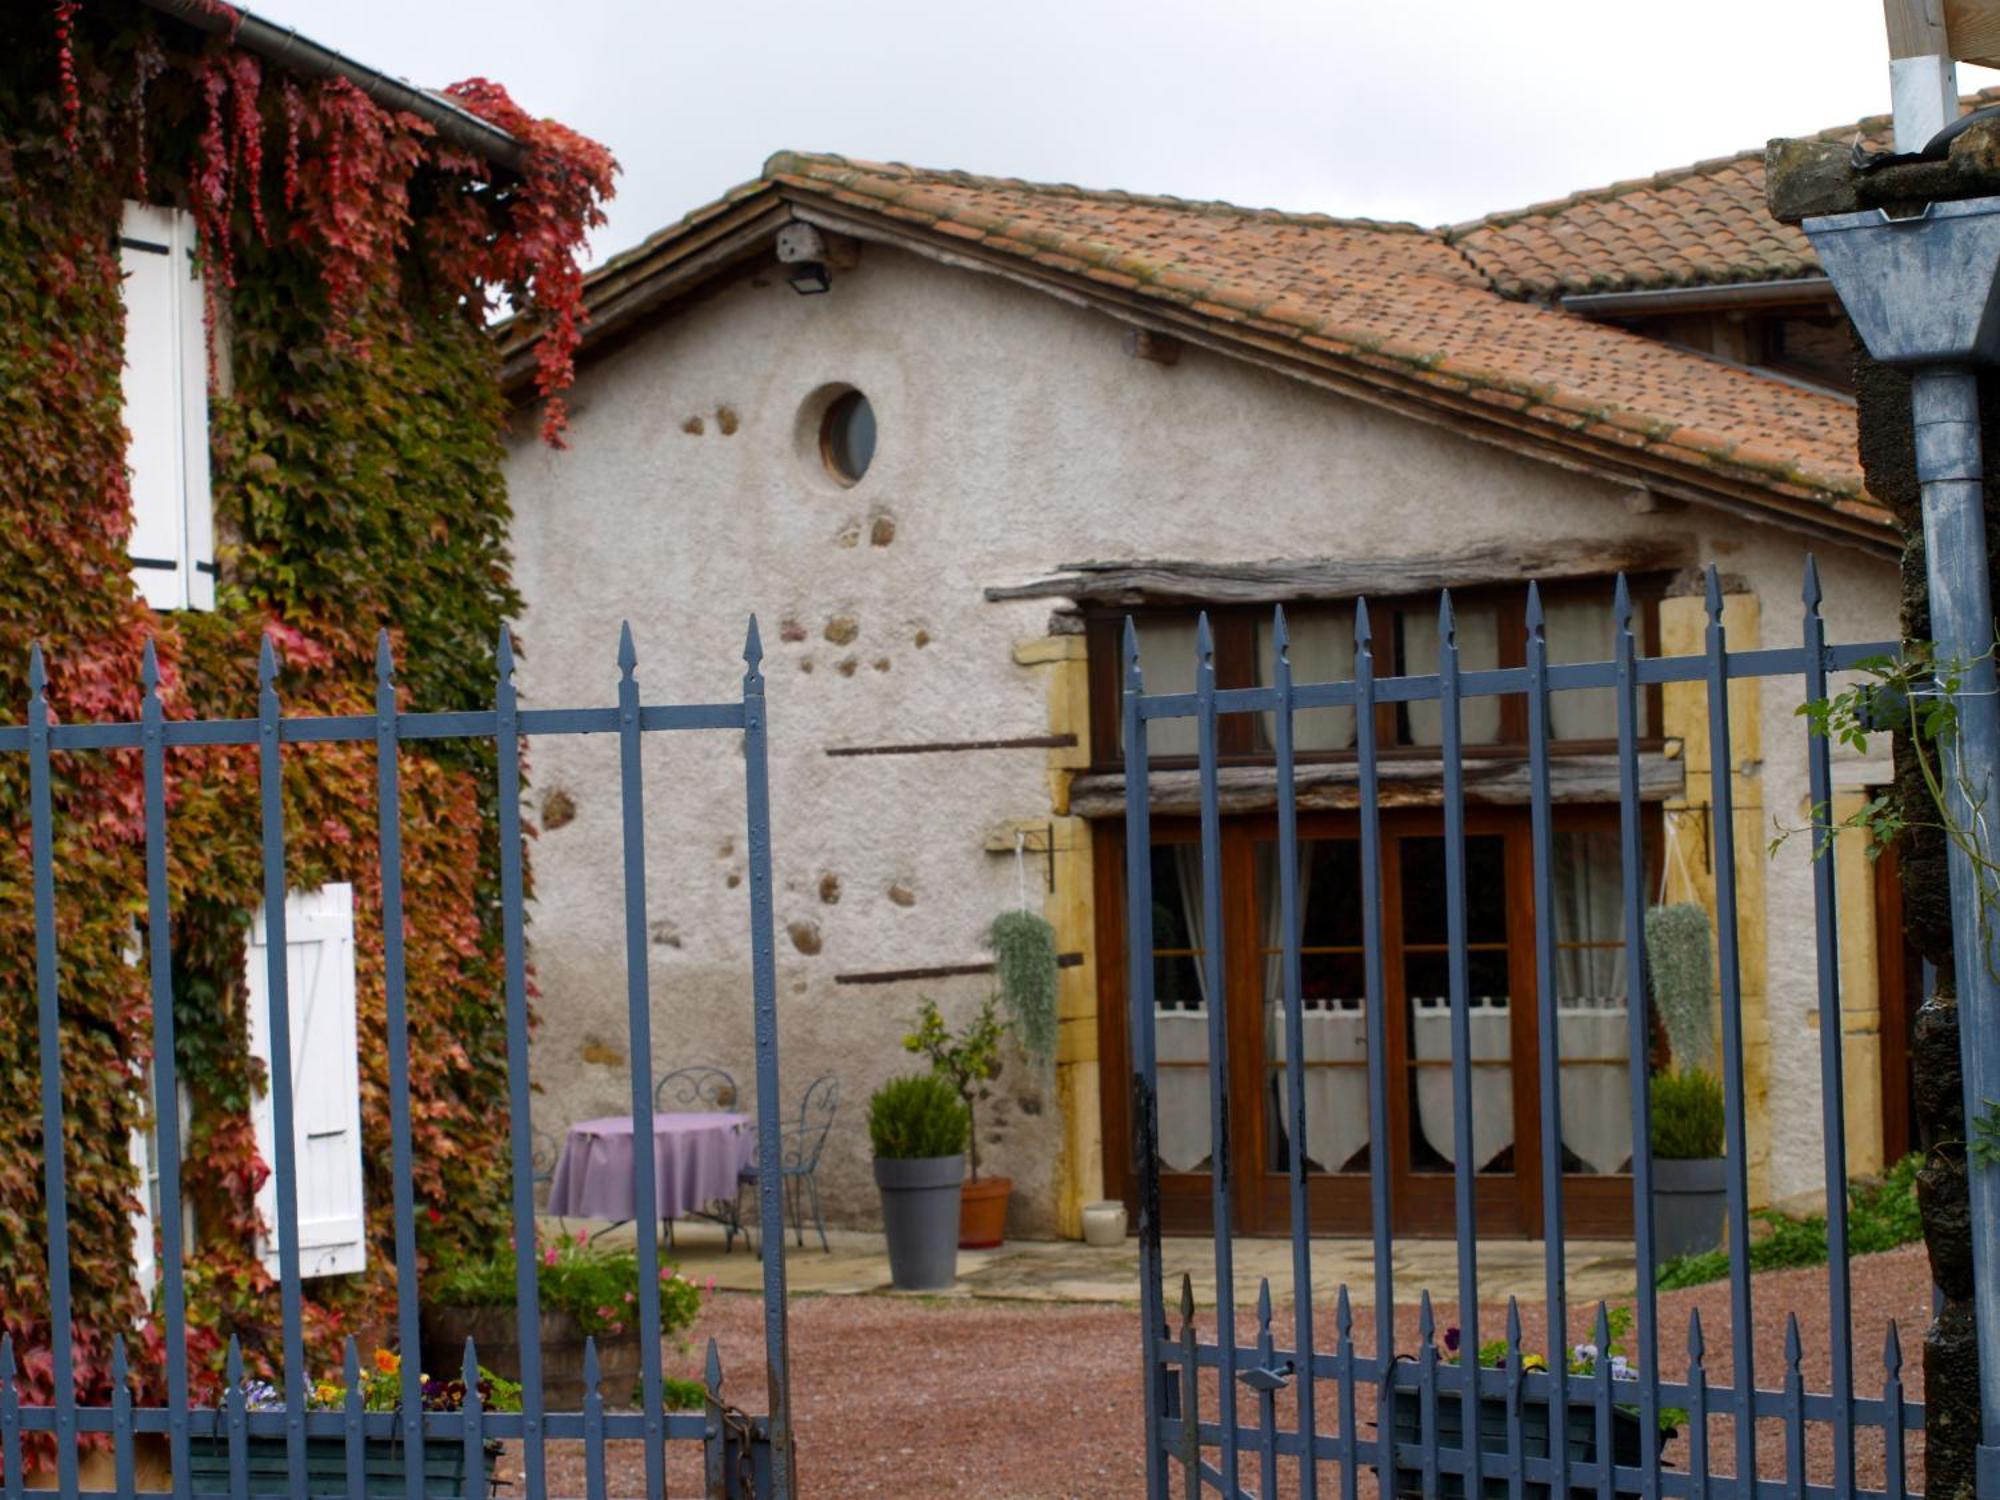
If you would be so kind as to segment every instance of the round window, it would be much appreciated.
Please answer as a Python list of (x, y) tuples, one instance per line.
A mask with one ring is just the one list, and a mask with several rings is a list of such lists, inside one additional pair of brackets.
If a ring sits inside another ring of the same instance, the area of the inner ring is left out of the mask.
[(876, 423), (871, 403), (860, 390), (849, 389), (832, 401), (822, 419), (820, 431), (820, 451), (826, 470), (841, 484), (850, 486), (859, 482), (871, 464), (876, 444)]

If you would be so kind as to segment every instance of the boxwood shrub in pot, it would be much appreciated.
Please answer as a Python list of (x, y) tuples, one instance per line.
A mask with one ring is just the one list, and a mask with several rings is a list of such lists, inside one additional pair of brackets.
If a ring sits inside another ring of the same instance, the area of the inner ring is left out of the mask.
[(960, 1204), (970, 1112), (949, 1083), (934, 1074), (912, 1074), (889, 1080), (874, 1092), (869, 1103), (869, 1127), (893, 1284), (904, 1291), (949, 1289), (956, 1279)]
[(1662, 1260), (1714, 1250), (1721, 1239), (1726, 1203), (1727, 1167), (1723, 1157), (1724, 1109), (1722, 1085), (1708, 1065), (1713, 1051), (1713, 1000), (1710, 929), (1707, 911), (1694, 903), (1656, 907), (1646, 915), (1646, 943), (1652, 995), (1672, 1052), (1672, 1065), (1651, 1077), (1649, 1135), (1652, 1150), (1655, 1254)]

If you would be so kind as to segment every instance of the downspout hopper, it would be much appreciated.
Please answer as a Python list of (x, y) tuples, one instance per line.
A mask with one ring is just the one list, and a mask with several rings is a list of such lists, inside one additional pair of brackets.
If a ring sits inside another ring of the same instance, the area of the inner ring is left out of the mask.
[[(2000, 704), (1995, 701), (1995, 631), (1984, 514), (1977, 366), (2000, 364), (2000, 197), (1929, 205), (1922, 214), (1900, 219), (1875, 210), (1805, 220), (1802, 226), (1870, 354), (1880, 362), (1911, 369), (1916, 468), (1921, 494), (1932, 630), (1941, 675), (1956, 676), (1956, 727), (1940, 746), (1950, 822), (1968, 836), (1949, 840), (1949, 877), (1967, 1132), (2000, 1094), (2000, 889), (1995, 882), (1995, 786), (2000, 764)], [(1975, 1492), (2000, 1497), (2000, 1168), (1968, 1160), (1982, 1419)]]

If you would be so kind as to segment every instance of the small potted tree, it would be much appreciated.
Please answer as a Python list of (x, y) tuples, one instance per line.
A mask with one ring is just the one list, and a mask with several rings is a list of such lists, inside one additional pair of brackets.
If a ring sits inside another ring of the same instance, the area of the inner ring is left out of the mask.
[(1714, 1250), (1721, 1239), (1726, 1201), (1726, 1162), (1723, 1155), (1724, 1105), (1721, 1084), (1709, 1066), (1712, 1044), (1712, 1001), (1709, 921), (1705, 910), (1695, 904), (1656, 907), (1647, 915), (1646, 932), (1651, 988), (1671, 1053), (1668, 1066), (1651, 1076), (1649, 1136), (1653, 1155), (1654, 1251), (1661, 1260)]
[(970, 1113), (949, 1083), (934, 1074), (913, 1074), (892, 1079), (876, 1090), (869, 1101), (869, 1127), (893, 1284), (901, 1290), (947, 1290), (955, 1281), (961, 1192)]
[(959, 1249), (982, 1249), (999, 1245), (1003, 1241), (1011, 1178), (981, 1176), (976, 1104), (988, 1095), (987, 1085), (1001, 1073), (1001, 1048), (1010, 1026), (996, 1016), (997, 997), (989, 996), (962, 1031), (953, 1034), (946, 1026), (934, 1001), (924, 998), (915, 1030), (903, 1039), (906, 1050), (928, 1057), (934, 1075), (947, 1083), (963, 1103), (967, 1114), (970, 1172), (962, 1192)]

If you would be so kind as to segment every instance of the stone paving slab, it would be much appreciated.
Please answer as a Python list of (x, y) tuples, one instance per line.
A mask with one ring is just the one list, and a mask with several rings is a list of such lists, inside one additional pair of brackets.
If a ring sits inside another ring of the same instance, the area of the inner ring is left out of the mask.
[[(1132, 1305), (1138, 1298), (1138, 1260), (1135, 1240), (1100, 1249), (1074, 1241), (1012, 1241), (993, 1251), (961, 1251), (958, 1283), (952, 1291), (927, 1296)], [(813, 1235), (804, 1249), (786, 1240), (787, 1280), (792, 1295), (894, 1294), (882, 1236), (854, 1231), (829, 1231), (830, 1251), (822, 1251)], [(1631, 1298), (1635, 1283), (1634, 1247), (1624, 1240), (1571, 1240), (1566, 1246), (1566, 1286), (1572, 1305)], [(700, 1283), (713, 1276), (717, 1289), (750, 1292), (761, 1288), (760, 1262), (739, 1237), (733, 1252), (725, 1253), (722, 1232), (712, 1225), (676, 1225), (674, 1253), (684, 1273)], [(1541, 1242), (1495, 1239), (1477, 1246), (1482, 1301), (1540, 1300), (1545, 1284)], [(1450, 1241), (1408, 1239), (1395, 1242), (1392, 1263), (1398, 1304), (1414, 1304), (1426, 1288), (1439, 1297), (1456, 1297), (1457, 1249)], [(1343, 1282), (1357, 1299), (1373, 1300), (1373, 1245), (1368, 1239), (1345, 1237), (1312, 1241), (1314, 1300), (1332, 1301)], [(1235, 1239), (1233, 1277), (1239, 1303), (1255, 1298), (1261, 1277), (1270, 1279), (1274, 1298), (1290, 1300), (1293, 1254), (1289, 1239)], [(1216, 1286), (1212, 1242), (1204, 1237), (1172, 1237), (1163, 1245), (1163, 1266), (1170, 1289), (1188, 1274), (1198, 1305), (1212, 1305)], [(630, 1241), (629, 1226), (611, 1234)]]

